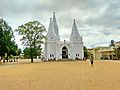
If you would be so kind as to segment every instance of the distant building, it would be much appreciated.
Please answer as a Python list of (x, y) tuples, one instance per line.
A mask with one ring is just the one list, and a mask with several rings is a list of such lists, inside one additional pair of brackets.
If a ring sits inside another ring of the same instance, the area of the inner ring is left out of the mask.
[(99, 60), (103, 60), (101, 59), (106, 60), (112, 60), (116, 59), (116, 57), (114, 49), (109, 47), (96, 47), (92, 49), (87, 50), (92, 53), (93, 53), (94, 57), (94, 59)]
[(60, 38), (59, 31), (55, 15), (55, 11), (53, 14), (53, 18), (54, 19), (50, 18), (50, 22), (47, 34), (47, 39), (45, 41), (44, 53), (44, 57), (46, 60), (53, 59), (57, 60), (60, 59), (74, 59), (78, 58), (79, 59), (83, 59), (84, 55), (83, 50), (83, 42), (82, 38), (79, 33), (76, 25), (75, 18), (74, 20), (71, 33), (70, 40), (71, 41), (65, 41), (67, 40), (61, 41), (60, 42)]

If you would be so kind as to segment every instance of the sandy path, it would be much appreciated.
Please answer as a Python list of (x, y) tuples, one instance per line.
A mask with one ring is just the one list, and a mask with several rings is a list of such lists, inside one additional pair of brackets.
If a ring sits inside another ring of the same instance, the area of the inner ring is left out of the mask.
[(95, 65), (94, 67), (90, 67), (90, 65), (88, 61), (84, 62), (85, 61), (74, 61), (76, 62), (70, 61), (66, 61), (64, 62), (47, 62), (31, 63), (21, 64), (5, 65), (1, 65), (0, 68), (0, 90), (120, 90), (120, 61), (116, 62), (117, 61), (95, 61)]

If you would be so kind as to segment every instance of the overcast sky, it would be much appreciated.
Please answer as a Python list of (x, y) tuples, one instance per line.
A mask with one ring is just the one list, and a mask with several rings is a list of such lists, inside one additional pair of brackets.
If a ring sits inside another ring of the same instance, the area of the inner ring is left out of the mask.
[[(102, 46), (105, 45), (105, 46), (109, 45), (110, 40), (120, 41), (120, 0), (0, 0), (0, 18), (1, 18), (5, 19), (8, 23), (13, 29), (13, 30), (22, 24), (23, 24), (29, 21), (37, 20), (41, 22), (46, 28), (48, 31), (49, 20), (52, 16), (54, 11), (56, 12), (56, 17), (59, 28), (59, 32), (61, 37), (61, 40), (65, 40), (63, 39), (69, 40), (70, 35), (72, 27), (73, 21), (73, 19), (76, 19), (76, 23), (80, 34), (83, 38), (84, 42), (84, 45), (88, 47)], [(20, 37), (19, 36), (15, 34), (16, 42), (19, 46), (21, 48), (23, 47), (19, 44), (21, 44), (19, 40)]]

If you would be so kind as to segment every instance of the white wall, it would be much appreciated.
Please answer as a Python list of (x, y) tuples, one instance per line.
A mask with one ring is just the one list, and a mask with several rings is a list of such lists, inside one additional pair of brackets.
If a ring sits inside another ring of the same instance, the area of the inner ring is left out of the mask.
[[(46, 49), (45, 50), (46, 54), (46, 58), (44, 59), (51, 59), (56, 58), (56, 60), (61, 59), (62, 59), (62, 49), (65, 45), (67, 47), (68, 51), (68, 58), (71, 59), (75, 59), (76, 58), (76, 54), (79, 54), (79, 56), (77, 56), (78, 58), (83, 59), (84, 56), (83, 53), (84, 55), (83, 50), (83, 43), (81, 42), (65, 42), (67, 43), (61, 42), (46, 42)], [(54, 57), (50, 57), (50, 54), (54, 54)]]
[[(47, 42), (46, 47), (47, 45), (47, 51), (46, 49), (47, 55), (47, 59), (52, 59), (56, 57), (56, 42)], [(50, 57), (50, 54), (54, 54), (54, 57)]]
[[(70, 56), (74, 59), (77, 57), (80, 59), (83, 59), (84, 55), (83, 54), (83, 43), (77, 42), (73, 42), (72, 47), (72, 52), (71, 50), (72, 56)], [(77, 53), (77, 56), (76, 55)], [(78, 54), (79, 54), (79, 55), (78, 56)]]

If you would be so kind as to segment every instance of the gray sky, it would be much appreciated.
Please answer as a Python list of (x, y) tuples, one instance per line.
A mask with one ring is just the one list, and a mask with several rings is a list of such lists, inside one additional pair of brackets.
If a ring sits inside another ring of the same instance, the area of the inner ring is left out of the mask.
[[(112, 40), (119, 41), (120, 39), (120, 0), (0, 0), (0, 18), (1, 18), (5, 19), (8, 23), (13, 29), (13, 30), (22, 24), (23, 24), (29, 21), (37, 20), (41, 22), (46, 28), (48, 31), (49, 19), (50, 18), (51, 18), (54, 11), (56, 12), (57, 24), (58, 22), (60, 37), (61, 35), (61, 40), (65, 40), (63, 39), (69, 40), (70, 35), (72, 27), (73, 19), (76, 19), (76, 23), (80, 34), (83, 38), (84, 42), (84, 45), (88, 47), (108, 45), (111, 39)], [(16, 42), (19, 46), (21, 48), (22, 48), (21, 44), (19, 40), (20, 37), (19, 36), (15, 34)]]

